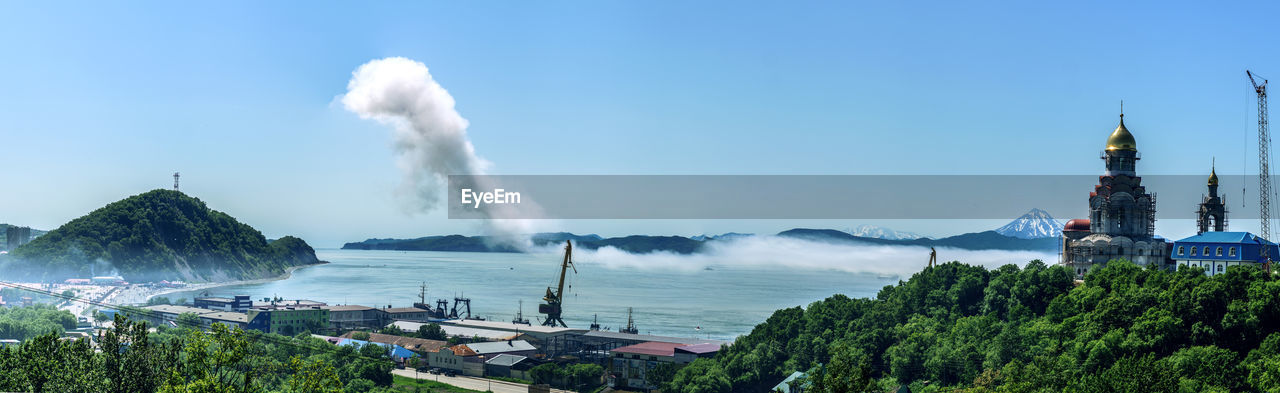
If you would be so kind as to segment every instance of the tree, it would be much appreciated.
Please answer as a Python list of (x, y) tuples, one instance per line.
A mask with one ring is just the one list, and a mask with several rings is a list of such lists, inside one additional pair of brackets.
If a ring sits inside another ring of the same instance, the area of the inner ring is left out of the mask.
[(554, 385), (563, 378), (563, 371), (554, 363), (545, 363), (529, 369), (529, 375), (535, 384), (549, 384)]
[(382, 328), (379, 332), (381, 334), (395, 335), (400, 336), (404, 336), (405, 332), (396, 325), (390, 325)]
[(435, 340), (447, 340), (447, 335), (441, 326), (435, 323), (428, 323), (419, 327), (417, 333), (420, 338)]
[(362, 331), (352, 332), (351, 338), (357, 340), (366, 341), (370, 340), (370, 333)]
[(292, 371), (293, 375), (288, 378), (287, 386), (290, 392), (325, 393), (342, 393), (342, 383), (332, 365), (317, 361), (307, 361), (296, 356), (289, 361), (289, 367)]
[(856, 393), (866, 391), (872, 380), (869, 356), (847, 343), (837, 343), (832, 353), (832, 358), (830, 363), (822, 367), (822, 375), (816, 379), (814, 386), (815, 393)]
[(730, 377), (723, 369), (711, 359), (698, 359), (681, 369), (676, 375), (670, 385), (676, 389), (672, 392), (685, 393), (727, 393), (731, 391)]
[(566, 386), (578, 390), (587, 390), (601, 384), (604, 371), (602, 367), (596, 364), (582, 363), (574, 364), (566, 368), (563, 373), (567, 380)]
[(645, 382), (651, 386), (655, 386), (662, 390), (668, 390), (667, 387), (681, 367), (674, 363), (663, 362), (658, 364), (653, 368), (645, 371)]

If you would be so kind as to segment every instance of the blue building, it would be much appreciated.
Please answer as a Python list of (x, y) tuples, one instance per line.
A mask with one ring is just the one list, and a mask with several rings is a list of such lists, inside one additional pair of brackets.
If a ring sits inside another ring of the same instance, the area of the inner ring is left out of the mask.
[(1173, 247), (1172, 256), (1178, 267), (1189, 266), (1204, 269), (1206, 275), (1224, 274), (1229, 266), (1252, 266), (1259, 267), (1262, 262), (1261, 251), (1264, 246), (1269, 247), (1269, 255), (1274, 259), (1280, 259), (1280, 249), (1276, 244), (1265, 240), (1249, 232), (1206, 232), (1176, 241)]
[(366, 341), (339, 337), (334, 345), (341, 346), (352, 345), (358, 347), (362, 347), (368, 345), (374, 345), (381, 346), (387, 349), (389, 355), (395, 362), (403, 362), (407, 359), (419, 356), (418, 354), (399, 345)]

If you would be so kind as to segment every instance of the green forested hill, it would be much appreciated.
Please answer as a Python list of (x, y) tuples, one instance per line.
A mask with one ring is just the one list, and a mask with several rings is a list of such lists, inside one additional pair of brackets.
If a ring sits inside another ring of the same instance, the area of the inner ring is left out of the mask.
[(1108, 267), (1089, 273), (1083, 285), (1073, 286), (1070, 271), (1034, 260), (1023, 269), (1010, 264), (993, 270), (953, 262), (919, 272), (906, 282), (886, 287), (873, 299), (853, 299), (838, 295), (802, 308), (781, 309), (716, 357), (696, 361), (675, 374), (666, 392), (766, 391), (792, 371), (808, 371), (814, 392), (892, 391), (905, 383), (915, 392), (1280, 392), (1280, 281), (1253, 267), (1232, 268), (1224, 275), (1205, 277), (1198, 268), (1174, 272), (1144, 269), (1124, 261), (1113, 261)]
[(88, 277), (93, 263), (97, 262), (97, 274), (107, 274), (112, 267), (129, 281), (174, 280), (223, 280), (267, 277), (283, 273), (290, 266), (318, 263), (314, 250), (301, 239), (287, 236), (271, 243), (257, 230), (224, 213), (210, 209), (201, 201), (177, 191), (155, 190), (112, 203), (74, 220), (14, 250), (5, 274), (41, 278)]

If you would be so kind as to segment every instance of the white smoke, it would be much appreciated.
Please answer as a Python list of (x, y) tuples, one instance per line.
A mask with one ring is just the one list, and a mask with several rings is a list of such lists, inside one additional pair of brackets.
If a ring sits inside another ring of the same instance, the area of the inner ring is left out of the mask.
[(431, 75), (428, 69), (423, 63), (400, 57), (371, 60), (354, 71), (342, 101), (346, 109), (366, 119), (373, 119), (394, 128), (394, 146), (399, 156), (399, 165), (404, 173), (404, 189), (413, 194), (417, 210), (426, 212), (433, 209), (439, 204), (448, 175), (483, 175), (491, 164), (478, 156), (467, 135), (468, 121), (456, 111), (454, 99)]
[[(411, 211), (428, 212), (440, 205), (449, 175), (484, 175), (492, 164), (476, 154), (475, 149), (467, 135), (468, 121), (457, 112), (454, 99), (445, 88), (435, 81), (424, 63), (401, 57), (391, 57), (371, 61), (362, 65), (354, 71), (347, 87), (349, 91), (340, 99), (346, 109), (365, 119), (372, 119), (393, 128), (394, 147), (399, 157), (398, 164), (404, 176), (400, 191), (411, 203)], [(518, 243), (519, 234), (530, 233), (533, 229), (527, 220), (510, 220), (492, 219), (485, 222), (492, 235)]]
[[(584, 264), (595, 264), (608, 268), (654, 269), (692, 272), (711, 267), (779, 267), (812, 270), (832, 270), (845, 272), (895, 275), (905, 279), (927, 265), (930, 248), (915, 246), (832, 243), (777, 236), (752, 236), (737, 239), (707, 242), (702, 251), (692, 254), (680, 254), (669, 252), (634, 254), (610, 246), (595, 250), (575, 249), (575, 260)], [(987, 250), (968, 250), (938, 247), (938, 263), (953, 261), (993, 268), (1007, 264), (1024, 265), (1035, 258), (1052, 264), (1054, 254), (1030, 251)], [(545, 252), (560, 252), (556, 249)]]

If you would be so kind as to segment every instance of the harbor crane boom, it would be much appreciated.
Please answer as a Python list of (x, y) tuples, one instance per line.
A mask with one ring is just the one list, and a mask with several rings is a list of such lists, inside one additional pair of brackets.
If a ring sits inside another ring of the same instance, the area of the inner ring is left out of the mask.
[[(1271, 241), (1271, 228), (1269, 204), (1271, 193), (1271, 181), (1269, 168), (1270, 142), (1267, 114), (1267, 97), (1266, 92), (1267, 82), (1265, 78), (1260, 85), (1251, 71), (1245, 70), (1257, 96), (1258, 112), (1258, 136), (1259, 164), (1260, 168), (1259, 179), (1260, 216), (1261, 224), (1260, 232), (1264, 241)], [(1271, 261), (1270, 248), (1263, 244), (1260, 257), (1267, 272), (1271, 272)]]
[(562, 303), (565, 286), (565, 280), (569, 267), (576, 273), (576, 266), (574, 266), (572, 259), (572, 245), (570, 241), (566, 240), (564, 259), (563, 260), (557, 288), (553, 291), (549, 286), (543, 299), (546, 303), (539, 305), (539, 312), (548, 316), (541, 325), (554, 327), (557, 326), (568, 327), (561, 317), (562, 309)]

